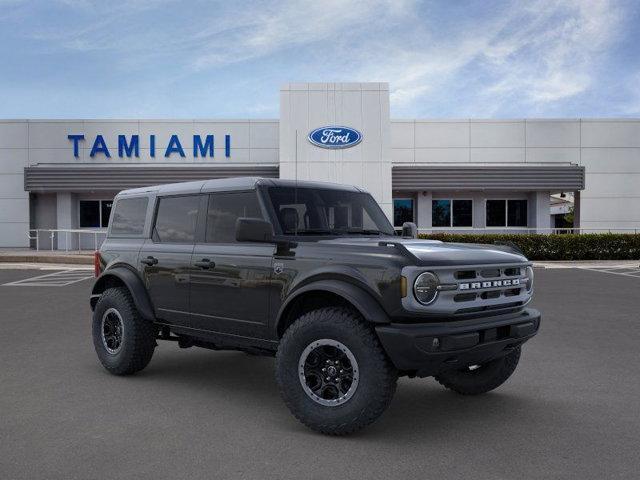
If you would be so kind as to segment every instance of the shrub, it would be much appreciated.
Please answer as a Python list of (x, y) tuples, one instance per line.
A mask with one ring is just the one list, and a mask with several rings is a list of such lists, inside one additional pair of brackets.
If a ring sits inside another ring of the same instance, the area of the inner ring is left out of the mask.
[(462, 234), (435, 233), (433, 234), (419, 234), (420, 238), (440, 240), (445, 242), (474, 243), (488, 244), (501, 243), (513, 244), (520, 248), (528, 259), (533, 260), (631, 260), (640, 259), (640, 234), (613, 234), (609, 233), (599, 234)]

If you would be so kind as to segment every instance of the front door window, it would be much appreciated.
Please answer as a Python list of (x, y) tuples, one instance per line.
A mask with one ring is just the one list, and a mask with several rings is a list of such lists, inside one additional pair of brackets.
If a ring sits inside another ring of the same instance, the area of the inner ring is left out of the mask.
[(204, 242), (196, 243), (193, 255), (190, 276), (190, 301), (191, 327), (246, 337), (267, 335), (269, 318), (269, 299), (273, 286), (271, 282), (272, 267), (275, 243), (252, 243), (236, 241), (236, 222), (238, 218), (263, 218), (256, 191), (243, 192), (221, 192), (209, 194), (207, 210)]

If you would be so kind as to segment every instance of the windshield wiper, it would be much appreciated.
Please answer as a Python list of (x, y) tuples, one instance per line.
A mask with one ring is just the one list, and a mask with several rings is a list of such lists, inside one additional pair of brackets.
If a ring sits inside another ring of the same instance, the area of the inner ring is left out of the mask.
[(339, 230), (319, 229), (308, 229), (304, 230), (301, 230), (294, 233), (289, 231), (287, 234), (294, 235), (339, 235), (337, 236), (348, 234), (375, 235), (390, 235), (388, 233), (373, 229), (343, 229)]
[(370, 229), (349, 229), (345, 232), (352, 234), (374, 235), (380, 235), (385, 234), (385, 233), (378, 230)]
[(295, 235), (328, 235), (333, 233), (332, 231), (323, 229), (305, 229), (307, 230), (302, 230), (295, 232)]

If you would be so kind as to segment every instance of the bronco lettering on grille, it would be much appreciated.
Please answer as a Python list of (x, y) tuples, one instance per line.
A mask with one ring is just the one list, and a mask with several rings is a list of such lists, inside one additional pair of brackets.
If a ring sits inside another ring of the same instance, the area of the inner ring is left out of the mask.
[(520, 285), (520, 279), (507, 279), (503, 280), (499, 280), (479, 282), (463, 283), (459, 284), (459, 289), (462, 290), (478, 289), (487, 288), (491, 288), (509, 286), (516, 286)]

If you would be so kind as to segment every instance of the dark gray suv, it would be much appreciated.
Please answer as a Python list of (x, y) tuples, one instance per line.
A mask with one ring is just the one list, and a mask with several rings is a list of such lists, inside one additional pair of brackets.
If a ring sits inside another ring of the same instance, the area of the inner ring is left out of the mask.
[(423, 377), (434, 376), (443, 386), (465, 395), (481, 394), (502, 385), (514, 371), (520, 358), (522, 344), (538, 332), (540, 313), (527, 307), (533, 291), (533, 269), (523, 254), (508, 246), (455, 244), (415, 239), (415, 225), (407, 224), (402, 238), (394, 235), (394, 229), (372, 196), (358, 188), (335, 184), (252, 178), (234, 178), (157, 186), (124, 191), (116, 196), (106, 239), (96, 257), (96, 280), (90, 301), (93, 312), (93, 340), (100, 362), (112, 374), (127, 375), (142, 370), (150, 361), (158, 340), (176, 341), (180, 347), (200, 347), (275, 356), (276, 380), (285, 403), (302, 423), (322, 433), (338, 435), (354, 432), (377, 419), (391, 402), (399, 375)]

